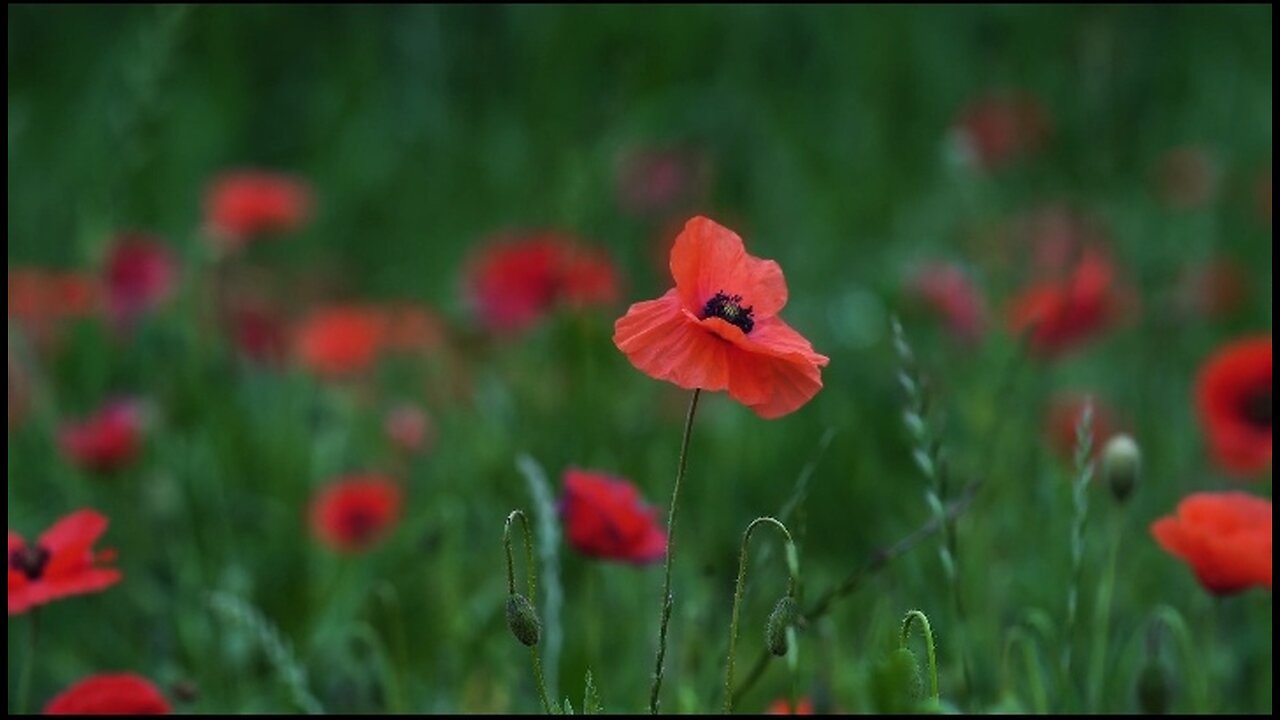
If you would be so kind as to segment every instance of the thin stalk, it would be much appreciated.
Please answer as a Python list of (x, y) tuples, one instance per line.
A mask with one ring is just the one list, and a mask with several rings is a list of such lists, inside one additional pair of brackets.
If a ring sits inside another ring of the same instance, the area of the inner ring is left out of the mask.
[(28, 705), (30, 690), (34, 669), (38, 638), (38, 626), (39, 608), (34, 608), (31, 612), (30, 618), (28, 640), (28, 650), (27, 657), (20, 676), (18, 702), (17, 709), (19, 714), (26, 714), (28, 710)]
[(771, 524), (779, 529), (786, 538), (788, 563), (788, 581), (787, 596), (794, 600), (797, 587), (797, 569), (795, 561), (794, 543), (788, 529), (779, 521), (771, 517), (760, 517), (750, 523), (744, 534), (740, 552), (738, 575), (734, 594), (724, 688), (724, 697), (723, 714), (731, 714), (734, 699), (733, 688), (733, 678), (735, 667), (735, 650), (739, 629), (740, 607), (746, 584), (749, 545), (751, 537), (757, 527), (762, 524)]
[(940, 699), (934, 637), (927, 617), (921, 610), (911, 610), (904, 616), (900, 637), (900, 647), (906, 648), (910, 638), (910, 631), (913, 623), (921, 625), (925, 640), (930, 681), (930, 691), (935, 707), (940, 703)]
[(1111, 545), (1106, 572), (1100, 585), (1094, 615), (1094, 636), (1092, 642), (1089, 670), (1088, 701), (1089, 712), (1098, 712), (1105, 678), (1106, 661), (1109, 633), (1110, 614), (1114, 588), (1118, 553), (1121, 543), (1124, 520), (1122, 507), (1121, 515), (1112, 521), (1112, 532)]
[(1076, 475), (1073, 486), (1074, 510), (1070, 540), (1071, 560), (1071, 574), (1067, 597), (1066, 616), (1063, 634), (1060, 669), (1061, 679), (1061, 693), (1064, 701), (1070, 698), (1071, 676), (1078, 606), (1079, 588), (1082, 575), (1085, 537), (1084, 531), (1088, 513), (1087, 492), (1093, 473), (1092, 453), (1093, 443), (1093, 406), (1090, 400), (1085, 406), (1076, 429), (1076, 440), (1075, 457)]
[(688, 409), (679, 458), (678, 469), (674, 484), (667, 525), (668, 545), (665, 557), (664, 582), (661, 601), (659, 642), (655, 660), (655, 666), (650, 695), (649, 708), (651, 714), (657, 714), (659, 710), (659, 699), (663, 675), (668, 627), (673, 603), (671, 591), (671, 570), (676, 547), (676, 515), (681, 482), (685, 473), (689, 443), (697, 405), (701, 390), (694, 389)]
[[(515, 595), (514, 565), (511, 542), (511, 526), (514, 519), (518, 517), (521, 521), (523, 533), (526, 561), (528, 594), (530, 604), (536, 596), (536, 572), (529, 520), (521, 510), (513, 510), (508, 516), (504, 528), (504, 544), (509, 595)], [(547, 692), (538, 646), (536, 641), (530, 648), (533, 670), (540, 701), (546, 714), (555, 714)]]

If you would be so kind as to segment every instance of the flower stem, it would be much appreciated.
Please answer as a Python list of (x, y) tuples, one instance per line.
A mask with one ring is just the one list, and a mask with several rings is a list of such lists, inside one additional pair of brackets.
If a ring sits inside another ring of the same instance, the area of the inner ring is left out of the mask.
[[(536, 597), (536, 569), (531, 538), (530, 524), (525, 514), (519, 510), (513, 510), (508, 516), (504, 528), (504, 548), (506, 556), (506, 567), (509, 595), (515, 595), (514, 564), (511, 541), (511, 526), (516, 517), (521, 521), (524, 543), (527, 574), (527, 589), (530, 604)], [(530, 648), (535, 681), (544, 713), (549, 715), (555, 713), (547, 692), (538, 646), (536, 639)]]
[(929, 671), (931, 697), (936, 708), (940, 702), (935, 646), (934, 637), (927, 617), (921, 610), (911, 610), (905, 615), (902, 626), (900, 638), (900, 647), (906, 647), (910, 637), (910, 632), (913, 621), (917, 621), (922, 628), (926, 646), (928, 667)]
[(681, 481), (685, 473), (688, 449), (697, 405), (701, 390), (694, 389), (688, 409), (679, 458), (679, 463), (674, 485), (667, 523), (668, 545), (665, 557), (664, 583), (661, 601), (659, 642), (655, 660), (655, 668), (652, 680), (649, 705), (650, 713), (657, 714), (659, 710), (659, 698), (663, 675), (667, 633), (673, 601), (671, 591), (671, 569), (676, 546), (676, 515)]
[(28, 647), (26, 662), (23, 667), (19, 683), (18, 703), (17, 708), (19, 714), (26, 714), (28, 710), (28, 704), (30, 689), (34, 668), (38, 637), (38, 627), (39, 607), (31, 610), (31, 619), (29, 624)]
[[(771, 517), (760, 517), (751, 522), (744, 533), (740, 554), (738, 575), (735, 587), (726, 668), (723, 714), (731, 714), (734, 699), (733, 686), (733, 679), (735, 667), (735, 648), (739, 630), (740, 604), (745, 590), (750, 538), (758, 524), (769, 523), (777, 527), (786, 536), (788, 564), (788, 585), (787, 596), (794, 599), (797, 587), (794, 544), (791, 535), (781, 522)], [(794, 696), (792, 702), (794, 708)]]

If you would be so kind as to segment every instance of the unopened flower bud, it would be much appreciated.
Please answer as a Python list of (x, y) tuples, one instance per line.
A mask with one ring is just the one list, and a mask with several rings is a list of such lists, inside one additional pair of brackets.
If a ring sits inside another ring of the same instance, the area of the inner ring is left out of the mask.
[(769, 617), (766, 628), (766, 644), (770, 652), (776, 656), (785, 656), (788, 650), (787, 631), (796, 620), (798, 613), (798, 605), (790, 595), (783, 597), (778, 601)]
[(872, 698), (876, 711), (880, 713), (901, 713), (916, 712), (920, 709), (918, 704), (923, 692), (923, 681), (916, 655), (908, 647), (899, 647), (874, 666), (872, 678)]
[(1102, 475), (1115, 499), (1123, 503), (1132, 493), (1138, 481), (1141, 465), (1141, 452), (1136, 442), (1128, 434), (1119, 434), (1112, 437), (1105, 445), (1102, 457)]
[(540, 639), (541, 625), (534, 608), (526, 597), (518, 593), (508, 595), (505, 612), (508, 625), (515, 637), (523, 644), (531, 647), (537, 645)]

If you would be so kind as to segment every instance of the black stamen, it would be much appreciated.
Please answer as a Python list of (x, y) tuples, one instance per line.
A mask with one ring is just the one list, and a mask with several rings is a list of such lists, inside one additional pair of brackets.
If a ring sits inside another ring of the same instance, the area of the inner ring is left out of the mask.
[(23, 547), (13, 551), (9, 557), (9, 567), (24, 574), (28, 580), (36, 580), (41, 577), (50, 558), (50, 552), (41, 546), (37, 545)]
[(1257, 392), (1245, 398), (1240, 408), (1244, 418), (1251, 424), (1269, 431), (1272, 427), (1272, 390), (1269, 385), (1264, 392)]
[(703, 309), (702, 318), (718, 317), (738, 327), (745, 333), (750, 333), (754, 326), (753, 306), (745, 306), (741, 304), (743, 299), (741, 295), (728, 295), (722, 289), (708, 300)]
[(363, 509), (349, 509), (343, 518), (344, 529), (351, 539), (358, 542), (368, 541), (375, 533), (378, 527), (378, 518), (372, 513)]

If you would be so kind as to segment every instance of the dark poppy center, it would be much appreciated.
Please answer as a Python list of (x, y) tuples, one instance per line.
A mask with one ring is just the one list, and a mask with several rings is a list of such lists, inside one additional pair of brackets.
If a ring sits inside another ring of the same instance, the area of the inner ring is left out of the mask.
[(1266, 430), (1272, 430), (1272, 388), (1268, 385), (1264, 391), (1253, 393), (1244, 399), (1241, 409), (1243, 416), (1250, 424)]
[(370, 540), (377, 530), (379, 525), (377, 516), (373, 513), (363, 509), (352, 509), (347, 511), (343, 519), (343, 529), (350, 540), (357, 542), (364, 542)]
[(20, 572), (29, 580), (35, 581), (41, 577), (50, 559), (50, 551), (38, 545), (20, 547), (9, 554), (9, 568)]
[(750, 333), (754, 326), (753, 306), (742, 306), (742, 295), (730, 295), (721, 290), (705, 303), (701, 318), (718, 317), (738, 327), (745, 333)]

